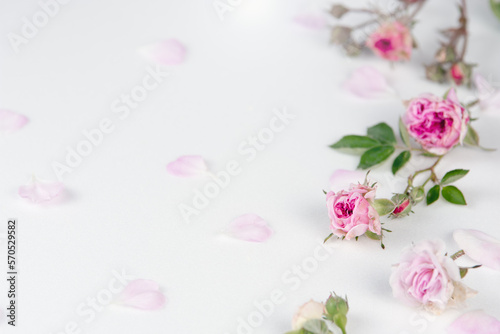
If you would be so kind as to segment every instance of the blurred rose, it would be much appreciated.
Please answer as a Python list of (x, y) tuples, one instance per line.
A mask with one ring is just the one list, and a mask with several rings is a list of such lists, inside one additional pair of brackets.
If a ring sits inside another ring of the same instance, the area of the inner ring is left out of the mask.
[(409, 29), (401, 23), (397, 21), (383, 23), (376, 31), (371, 34), (365, 44), (376, 54), (382, 58), (394, 61), (405, 60), (409, 60), (411, 56), (413, 41)]

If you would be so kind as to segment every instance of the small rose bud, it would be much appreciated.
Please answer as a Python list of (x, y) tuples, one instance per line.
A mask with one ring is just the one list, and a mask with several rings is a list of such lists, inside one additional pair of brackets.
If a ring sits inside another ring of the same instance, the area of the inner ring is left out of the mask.
[(345, 315), (347, 314), (349, 309), (348, 302), (344, 299), (341, 297), (334, 294), (332, 294), (328, 299), (326, 302), (326, 310), (329, 316), (334, 316), (338, 314)]
[(415, 204), (421, 202), (425, 197), (425, 192), (424, 188), (420, 186), (421, 187), (417, 187), (413, 188), (410, 194), (410, 197), (413, 203)]
[(345, 14), (348, 12), (349, 12), (349, 8), (339, 4), (334, 4), (331, 9), (330, 12), (331, 15), (338, 19), (339, 19)]
[(441, 65), (437, 64), (431, 64), (433, 65), (429, 65), (425, 66), (426, 72), (426, 78), (432, 81), (441, 83), (445, 82), (446, 75), (446, 71), (443, 69)]
[(467, 64), (463, 62), (459, 62), (453, 64), (450, 69), (449, 74), (451, 78), (455, 83), (457, 85), (462, 85), (462, 84), (466, 85), (470, 83), (471, 73), (472, 75), (472, 69), (473, 65)]
[(292, 330), (298, 330), (302, 329), (304, 325), (308, 320), (317, 319), (322, 319), (323, 315), (325, 312), (325, 304), (317, 302), (311, 299), (310, 301), (301, 306), (297, 312), (294, 316), (292, 322)]
[(403, 201), (403, 202), (396, 206), (396, 207), (392, 213), (392, 216), (396, 218), (408, 215), (410, 210), (411, 210), (410, 200), (408, 198)]
[(351, 28), (344, 26), (334, 26), (332, 29), (331, 33), (330, 42), (333, 44), (344, 44), (351, 40)]

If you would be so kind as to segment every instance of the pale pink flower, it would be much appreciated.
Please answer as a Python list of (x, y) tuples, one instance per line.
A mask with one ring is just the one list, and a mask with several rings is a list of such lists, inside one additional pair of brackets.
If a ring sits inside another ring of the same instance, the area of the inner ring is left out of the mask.
[(459, 268), (451, 258), (445, 255), (445, 244), (440, 240), (433, 241), (423, 241), (404, 250), (400, 263), (393, 268), (393, 272), (390, 279), (390, 284), (392, 288), (394, 297), (412, 306), (423, 306), (426, 310), (439, 314), (448, 307), (456, 306), (461, 304), (469, 297), (476, 293), (461, 283)]
[(410, 31), (407, 26), (397, 21), (383, 23), (379, 28), (370, 35), (366, 42), (366, 44), (374, 53), (382, 58), (393, 61), (405, 60), (409, 60), (411, 56), (413, 41)]
[(375, 196), (375, 188), (360, 184), (354, 185), (354, 183), (348, 191), (342, 190), (336, 193), (331, 191), (327, 193), (326, 198), (327, 206), (331, 224), (330, 227), (333, 233), (339, 237), (344, 237), (348, 240), (355, 237), (363, 235), (365, 232), (370, 231), (378, 235), (381, 235), (381, 225), (379, 216), (377, 212), (371, 204)]
[(445, 100), (437, 96), (425, 94), (411, 100), (403, 119), (409, 133), (425, 150), (433, 154), (442, 155), (446, 153), (455, 146), (462, 143), (466, 135), (470, 118), (468, 113), (462, 105), (458, 101), (454, 89), (450, 89), (449, 94)]

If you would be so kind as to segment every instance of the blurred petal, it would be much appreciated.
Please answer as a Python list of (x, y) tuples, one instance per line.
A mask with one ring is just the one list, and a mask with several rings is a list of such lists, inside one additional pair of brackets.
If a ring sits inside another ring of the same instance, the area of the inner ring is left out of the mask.
[(500, 241), (487, 234), (480, 231), (469, 229), (461, 229), (455, 231), (453, 234), (453, 238), (460, 248), (473, 260), (487, 267), (500, 271)]
[(235, 238), (246, 241), (253, 242), (263, 242), (267, 240), (273, 233), (266, 221), (259, 216), (254, 214), (245, 214), (233, 220), (230, 224), (226, 231), (229, 235)]
[(376, 69), (370, 66), (364, 66), (355, 70), (350, 77), (346, 81), (343, 86), (346, 89), (359, 97), (367, 99), (373, 99), (390, 97), (395, 95), (394, 91), (388, 84), (384, 76)]
[(185, 155), (187, 156), (182, 156), (167, 165), (167, 172), (175, 176), (184, 177), (189, 177), (201, 175), (207, 173), (207, 168), (206, 164), (204, 160), (201, 156), (195, 155)]
[(166, 298), (160, 290), (158, 283), (152, 280), (138, 279), (129, 283), (122, 292), (120, 298), (120, 304), (144, 310), (154, 310), (162, 308), (166, 302)]
[(184, 61), (186, 54), (186, 50), (183, 44), (181, 44), (178, 40), (174, 39), (170, 39), (157, 43), (144, 46), (139, 49), (139, 53), (145, 58), (150, 61), (157, 63), (160, 65), (176, 65), (181, 63)]
[(325, 28), (327, 24), (325, 16), (320, 14), (302, 14), (295, 17), (294, 16), (294, 21), (299, 24), (307, 28), (313, 29), (317, 29), (317, 30)]
[(460, 105), (460, 102), (457, 96), (456, 92), (454, 88), (451, 88), (448, 93), (446, 99), (456, 104)]
[(355, 171), (351, 171), (342, 169), (338, 169), (331, 175), (330, 180), (330, 187), (333, 191), (337, 192), (341, 190), (345, 190), (349, 189), (351, 184), (363, 183), (367, 172)]
[(491, 108), (500, 109), (500, 90), (495, 90), (493, 86), (480, 74), (474, 74), (474, 81), (478, 96), (481, 109), (485, 110)]
[(28, 199), (35, 203), (43, 202), (47, 202), (58, 196), (62, 191), (64, 187), (63, 183), (57, 182), (49, 182), (40, 180), (35, 177), (34, 176), (28, 185), (20, 186), (18, 190), (18, 194), (23, 198)]
[(475, 310), (464, 314), (459, 317), (448, 327), (447, 332), (450, 334), (500, 334), (500, 321), (484, 312), (479, 310)]
[(0, 132), (13, 132), (18, 130), (25, 126), (28, 122), (28, 118), (25, 116), (6, 109), (0, 109)]

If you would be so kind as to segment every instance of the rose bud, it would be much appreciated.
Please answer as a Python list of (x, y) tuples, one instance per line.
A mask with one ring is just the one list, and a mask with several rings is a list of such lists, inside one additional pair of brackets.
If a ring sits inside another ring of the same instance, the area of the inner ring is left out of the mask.
[(351, 37), (351, 28), (344, 26), (340, 26), (338, 25), (333, 27), (331, 32), (330, 43), (335, 44), (339, 44), (341, 45), (346, 43), (350, 41)]
[(472, 75), (472, 66), (462, 62), (459, 62), (452, 65), (449, 72), (449, 75), (456, 85), (462, 85), (462, 84), (466, 85), (470, 83), (471, 73)]
[(436, 61), (440, 63), (449, 62), (451, 62), (455, 60), (455, 54), (454, 49), (448, 46), (442, 46), (437, 52), (435, 56)]
[(409, 215), (409, 214), (411, 210), (410, 200), (408, 197), (404, 197), (404, 195), (399, 194), (393, 197), (393, 202), (398, 203), (391, 215), (392, 217), (397, 218)]
[(366, 42), (366, 44), (374, 53), (380, 57), (391, 61), (408, 60), (410, 59), (413, 45), (413, 40), (410, 31), (407, 26), (397, 21), (385, 22), (375, 31), (370, 35)]
[(446, 75), (446, 71), (443, 69), (441, 65), (437, 64), (432, 64), (434, 65), (427, 65), (425, 66), (426, 74), (426, 78), (432, 81), (436, 82), (441, 83), (445, 82)]
[(322, 319), (323, 315), (325, 312), (325, 304), (317, 302), (311, 299), (310, 301), (301, 306), (297, 312), (294, 316), (292, 322), (292, 330), (298, 330), (302, 329), (304, 325), (308, 320), (317, 319)]
[(347, 300), (344, 299), (334, 294), (335, 295), (330, 295), (329, 299), (326, 302), (326, 318), (330, 320), (336, 324), (342, 331), (342, 333), (346, 333), (345, 329), (347, 322), (347, 315), (349, 308)]

